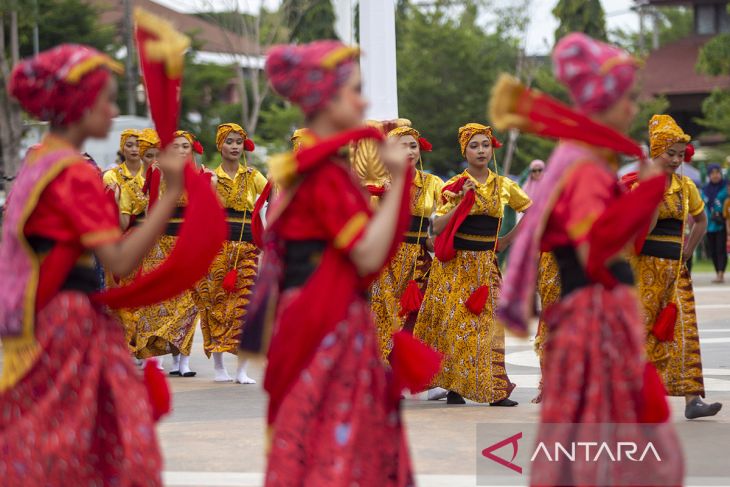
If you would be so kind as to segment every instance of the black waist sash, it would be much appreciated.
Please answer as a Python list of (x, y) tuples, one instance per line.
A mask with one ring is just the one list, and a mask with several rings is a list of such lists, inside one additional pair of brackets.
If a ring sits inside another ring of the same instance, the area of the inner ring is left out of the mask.
[(316, 269), (320, 262), (321, 258), (326, 246), (326, 242), (322, 240), (291, 240), (286, 242), (285, 254), (283, 259), (284, 267), (284, 272), (282, 286), (283, 289), (298, 287), (305, 283)]
[[(574, 248), (569, 246), (564, 246), (553, 249), (559, 269), (561, 282), (561, 297), (564, 297), (576, 290), (586, 287), (591, 284), (583, 268), (580, 264)], [(628, 262), (624, 260), (620, 260), (613, 263), (609, 268), (612, 275), (621, 283), (629, 285), (634, 285), (634, 280), (633, 273)]]
[(495, 239), (497, 235), (499, 223), (499, 218), (483, 215), (468, 215), (464, 221), (459, 227), (454, 238), (454, 248), (458, 250), (469, 250), (482, 251), (493, 250)]
[(173, 214), (168, 221), (164, 234), (171, 236), (177, 236), (181, 225), (183, 220), (183, 214), (186, 206), (177, 206), (174, 211)]
[(683, 225), (681, 220), (670, 218), (658, 220), (656, 226), (648, 236), (641, 250), (641, 254), (644, 255), (675, 260), (681, 260), (682, 241), (683, 237), (682, 232)]
[[(81, 255), (69, 272), (65, 280), (61, 286), (61, 289), (74, 290), (89, 294), (100, 291), (100, 281), (95, 266), (95, 262), (93, 254), (88, 251)], [(55, 240), (49, 238), (37, 236), (29, 236), (28, 242), (35, 253), (40, 256), (49, 253), (56, 244)]]
[[(233, 241), (239, 241), (252, 242), (251, 221), (251, 212), (238, 211), (230, 208), (226, 208), (226, 219), (229, 230), (228, 240)], [(241, 236), (241, 230), (243, 224), (243, 236)], [(244, 221), (244, 216), (246, 217)]]
[(430, 223), (430, 218), (412, 215), (409, 228), (406, 232), (404, 242), (412, 244), (423, 244), (428, 236), (428, 230)]

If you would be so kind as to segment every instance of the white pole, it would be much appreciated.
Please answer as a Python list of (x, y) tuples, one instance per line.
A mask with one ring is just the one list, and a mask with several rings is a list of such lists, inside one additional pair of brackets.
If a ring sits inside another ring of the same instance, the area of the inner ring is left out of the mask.
[(398, 119), (397, 84), (395, 38), (395, 5), (393, 0), (368, 0), (359, 2), (360, 14), (360, 46), (363, 52), (361, 59), (361, 64), (364, 94), (370, 103), (367, 115), (367, 119), (382, 120)]
[(353, 7), (352, 0), (335, 0), (334, 2), (335, 16), (336, 14), (335, 30), (337, 35), (341, 41), (349, 45), (354, 44), (353, 25)]

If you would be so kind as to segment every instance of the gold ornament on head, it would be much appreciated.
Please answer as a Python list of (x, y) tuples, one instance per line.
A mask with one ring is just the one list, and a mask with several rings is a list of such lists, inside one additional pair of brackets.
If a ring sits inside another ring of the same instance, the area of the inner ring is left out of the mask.
[(679, 127), (674, 119), (668, 115), (658, 114), (651, 117), (649, 124), (650, 153), (652, 158), (657, 157), (665, 152), (675, 143), (689, 143), (692, 138)]

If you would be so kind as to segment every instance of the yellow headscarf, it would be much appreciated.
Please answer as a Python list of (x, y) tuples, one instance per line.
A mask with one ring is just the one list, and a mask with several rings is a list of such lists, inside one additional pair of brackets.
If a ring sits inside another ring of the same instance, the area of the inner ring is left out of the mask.
[(152, 148), (160, 148), (160, 139), (157, 133), (154, 129), (150, 128), (145, 128), (140, 132), (138, 136), (139, 152), (141, 157), (145, 155), (146, 151)]
[(490, 138), (494, 146), (494, 139), (491, 127), (476, 123), (470, 122), (459, 128), (458, 134), (458, 138), (461, 149), (462, 156), (465, 156), (465, 150), (470, 140), (477, 134), (483, 134)]
[(240, 134), (245, 141), (248, 137), (248, 135), (244, 128), (239, 125), (235, 123), (223, 123), (218, 126), (216, 134), (216, 145), (219, 152), (223, 144), (227, 137), (231, 132), (235, 132)]
[(140, 135), (140, 131), (136, 129), (126, 129), (121, 132), (120, 139), (120, 152), (122, 152), (128, 138), (131, 137), (139, 137)]
[(174, 138), (181, 137), (182, 137), (186, 138), (191, 145), (195, 142), (195, 138), (190, 132), (183, 130), (178, 130), (174, 132)]
[(667, 151), (674, 143), (690, 143), (691, 137), (682, 130), (671, 116), (667, 115), (654, 115), (649, 122), (650, 153), (652, 158), (656, 157)]
[(316, 140), (311, 132), (308, 128), (300, 128), (295, 130), (290, 139), (291, 140), (294, 152), (298, 150), (304, 146), (308, 146)]
[(418, 130), (412, 127), (408, 126), (401, 126), (393, 129), (388, 132), (387, 137), (401, 137), (410, 135), (414, 137), (418, 143), (421, 136)]

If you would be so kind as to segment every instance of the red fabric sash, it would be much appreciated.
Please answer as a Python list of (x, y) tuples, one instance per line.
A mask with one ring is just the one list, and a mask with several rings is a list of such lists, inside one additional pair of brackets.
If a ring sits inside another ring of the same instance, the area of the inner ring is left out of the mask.
[[(434, 248), (436, 257), (443, 262), (451, 260), (456, 256), (456, 251), (454, 248), (454, 238), (459, 228), (468, 215), (475, 201), (475, 195), (473, 189), (466, 193), (454, 212), (451, 218), (442, 232), (434, 239)], [(463, 177), (453, 183), (442, 188), (442, 194), (447, 191), (455, 193), (459, 193), (468, 179)]]
[(228, 230), (223, 209), (211, 187), (209, 179), (198, 173), (192, 162), (185, 166), (185, 188), (189, 201), (184, 211), (182, 224), (174, 247), (167, 259), (158, 267), (149, 273), (139, 276), (127, 286), (109, 289), (91, 296), (93, 300), (113, 308), (134, 308), (151, 305), (173, 297), (191, 288), (207, 271), (228, 235)]
[(593, 282), (599, 282), (610, 289), (616, 285), (616, 280), (606, 265), (607, 261), (621, 251), (628, 241), (645, 228), (647, 220), (651, 220), (651, 216), (663, 198), (666, 178), (661, 175), (641, 183), (631, 192), (623, 195), (612, 203), (601, 215), (592, 226), (588, 238), (590, 249), (586, 268), (586, 272)]
[[(307, 367), (324, 337), (333, 331), (337, 323), (346, 317), (348, 308), (362, 290), (377, 278), (378, 272), (361, 279), (349, 258), (340, 251), (329, 245), (324, 252), (320, 263), (316, 270), (298, 292), (295, 298), (279, 310), (278, 325), (275, 333), (271, 340), (268, 355), (268, 364), (264, 380), (264, 388), (269, 394), (268, 423), (273, 424), (282, 402), (302, 371)], [(412, 179), (411, 168), (404, 179), (405, 186), (400, 204), (399, 216), (395, 236), (388, 254), (388, 261), (396, 251), (410, 220), (410, 194), (409, 190)]]
[(385, 186), (370, 185), (366, 185), (366, 189), (371, 196), (373, 196), (380, 197), (384, 195), (385, 191)]
[(148, 206), (147, 211), (150, 211), (156, 203), (159, 197), (161, 178), (161, 172), (157, 167), (149, 166), (145, 175), (145, 182), (142, 189), (143, 193), (148, 194)]

